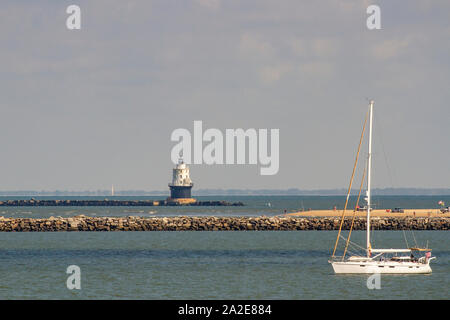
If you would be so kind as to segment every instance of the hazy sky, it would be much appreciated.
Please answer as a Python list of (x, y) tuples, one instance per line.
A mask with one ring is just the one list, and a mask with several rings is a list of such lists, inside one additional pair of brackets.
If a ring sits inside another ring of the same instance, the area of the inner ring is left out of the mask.
[[(176, 143), (169, 141), (172, 130), (179, 128), (193, 129), (193, 120), (202, 120), (205, 129), (280, 128), (280, 169), (276, 176), (261, 176), (257, 165), (191, 165), (191, 177), (196, 188), (296, 188), (307, 189), (347, 187), (367, 106), (366, 97), (375, 99), (374, 154), (373, 182), (375, 187), (450, 187), (450, 23), (450, 1), (384, 1), (334, 0), (324, 1), (207, 0), (113, 1), (5, 1), (0, 3), (0, 190), (46, 189), (86, 190), (107, 189), (114, 183), (115, 189), (165, 190), (171, 177), (170, 150)], [(71, 3), (81, 6), (81, 30), (68, 30), (66, 9)], [(381, 6), (381, 30), (368, 30), (366, 9), (371, 3)]]

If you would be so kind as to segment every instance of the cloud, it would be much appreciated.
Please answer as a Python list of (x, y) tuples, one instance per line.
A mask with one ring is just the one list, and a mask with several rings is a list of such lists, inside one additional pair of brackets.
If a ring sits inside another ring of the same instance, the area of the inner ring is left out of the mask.
[(221, 0), (195, 0), (196, 3), (201, 6), (206, 8), (214, 10), (218, 10), (219, 9), (221, 4), (220, 1)]
[(389, 39), (391, 40), (386, 40), (380, 43), (373, 46), (371, 51), (373, 56), (377, 59), (385, 60), (395, 58), (407, 52), (408, 47), (410, 44), (410, 40), (406, 39), (398, 40), (400, 39)]
[(265, 66), (260, 69), (260, 78), (264, 84), (272, 84), (279, 81), (283, 75), (292, 70), (292, 66), (289, 64), (285, 63), (281, 63), (277, 65)]
[(302, 38), (295, 37), (291, 37), (286, 41), (287, 45), (290, 50), (294, 55), (299, 57), (306, 56), (308, 52), (308, 44), (306, 40)]
[(254, 34), (248, 33), (244, 33), (240, 39), (239, 50), (242, 57), (253, 59), (257, 58), (262, 59), (272, 59), (275, 55), (275, 49), (269, 41), (265, 40), (262, 36)]
[(295, 56), (313, 59), (319, 58), (323, 58), (336, 56), (340, 48), (339, 43), (337, 39), (329, 37), (329, 38), (324, 37), (304, 38), (292, 37), (286, 41), (287, 46), (289, 49)]
[(339, 42), (334, 39), (330, 38), (318, 38), (313, 40), (311, 45), (315, 56), (322, 57), (324, 57), (335, 56), (338, 51), (338, 43)]
[(310, 61), (312, 62), (303, 63), (300, 67), (300, 73), (308, 77), (321, 78), (328, 78), (332, 75), (334, 71), (334, 67), (332, 63), (320, 61)]
[[(358, 136), (361, 108), (367, 94), (380, 102), (379, 117), (391, 120), (390, 136), (410, 141), (409, 133), (416, 132), (415, 123), (423, 123), (424, 114), (430, 118), (421, 131), (424, 140), (435, 140), (433, 152), (441, 154), (440, 158), (430, 158), (426, 169), (422, 163), (405, 165), (401, 156), (393, 166), (404, 167), (407, 173), (396, 184), (413, 185), (417, 180), (427, 186), (448, 181), (450, 177), (444, 161), (450, 154), (437, 146), (449, 144), (445, 121), (449, 115), (447, 103), (450, 98), (446, 85), (449, 81), (450, 29), (448, 23), (449, 1), (427, 1), (423, 12), (421, 0), (412, 0), (406, 6), (386, 0), (379, 0), (382, 11), (382, 31), (368, 31), (365, 25), (367, 1), (336, 0), (312, 1), (285, 0), (278, 2), (267, 0), (192, 0), (188, 5), (175, 1), (79, 1), (82, 11), (82, 30), (78, 32), (65, 29), (66, 3), (4, 0), (0, 14), (0, 38), (2, 42), (0, 76), (3, 92), (0, 104), (0, 142), (5, 152), (2, 174), (2, 189), (31, 187), (54, 188), (96, 188), (104, 183), (133, 188), (160, 189), (170, 173), (170, 132), (177, 127), (189, 127), (194, 119), (200, 119), (217, 128), (256, 127), (282, 129), (280, 157), (284, 159), (280, 174), (270, 180), (258, 180), (253, 169), (193, 167), (197, 181), (205, 187), (217, 187), (217, 181), (223, 182), (223, 187), (235, 187), (245, 180), (250, 188), (268, 185), (273, 188), (291, 186), (308, 188), (342, 186), (355, 146), (343, 142)], [(332, 164), (327, 156), (335, 146), (340, 146)], [(415, 152), (424, 152), (412, 141)], [(126, 146), (130, 153), (116, 146)], [(394, 152), (398, 145), (391, 143)]]

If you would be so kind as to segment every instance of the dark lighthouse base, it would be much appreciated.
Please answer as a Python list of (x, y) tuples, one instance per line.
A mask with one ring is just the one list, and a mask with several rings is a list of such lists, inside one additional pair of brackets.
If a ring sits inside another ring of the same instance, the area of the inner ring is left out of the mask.
[(191, 192), (192, 186), (170, 186), (170, 194), (171, 192), (170, 198), (174, 199), (181, 198), (191, 198)]
[(168, 187), (170, 187), (170, 191), (171, 195), (170, 196), (167, 200), (169, 202), (175, 202), (181, 204), (187, 204), (196, 202), (196, 200), (191, 197), (191, 192), (192, 186), (174, 186), (172, 185)]

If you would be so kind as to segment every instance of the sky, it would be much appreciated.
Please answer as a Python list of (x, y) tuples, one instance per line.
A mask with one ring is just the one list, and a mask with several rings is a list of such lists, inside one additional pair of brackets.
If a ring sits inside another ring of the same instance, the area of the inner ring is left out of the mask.
[[(443, 0), (373, 1), (330, 0), (316, 1), (220, 0), (100, 1), (4, 1), (0, 3), (0, 190), (86, 190), (109, 189), (113, 183), (115, 190), (165, 190), (172, 175), (171, 151), (175, 144), (170, 138), (174, 129), (185, 128), (193, 132), (194, 120), (201, 120), (205, 129), (279, 129), (279, 172), (274, 175), (261, 175), (259, 165), (190, 165), (194, 188), (304, 189), (347, 188), (369, 99), (375, 99), (373, 174), (373, 187), (450, 188), (450, 107), (450, 24), (450, 2)], [(81, 8), (81, 30), (68, 30), (66, 8), (74, 3)], [(373, 3), (381, 8), (381, 30), (368, 30), (366, 8)], [(365, 144), (361, 157), (363, 163), (367, 153)]]

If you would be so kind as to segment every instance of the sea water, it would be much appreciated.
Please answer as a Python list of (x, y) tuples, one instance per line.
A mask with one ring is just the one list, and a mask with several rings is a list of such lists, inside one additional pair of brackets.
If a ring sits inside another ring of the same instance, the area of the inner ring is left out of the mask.
[[(380, 289), (367, 289), (367, 275), (335, 275), (327, 261), (336, 236), (336, 231), (192, 231), (188, 232), (78, 232), (0, 233), (0, 299), (7, 299), (449, 299), (450, 262), (449, 233), (445, 231), (415, 231), (416, 242), (429, 242), (437, 259), (432, 261), (433, 274), (427, 275), (381, 275)], [(374, 242), (381, 246), (403, 245), (403, 231), (376, 231), (374, 235)], [(79, 265), (81, 289), (69, 290), (65, 284), (69, 276), (66, 272), (68, 265)], [(354, 231), (352, 238), (356, 242), (364, 240), (364, 231)]]
[[(147, 217), (154, 216), (178, 216), (182, 215), (197, 216), (213, 215), (218, 216), (256, 216), (263, 215), (270, 216), (282, 214), (286, 212), (294, 212), (302, 210), (336, 209), (342, 209), (345, 203), (345, 196), (200, 196), (195, 198), (201, 201), (224, 200), (230, 202), (243, 202), (245, 206), (218, 206), (212, 207), (204, 206), (182, 206), (176, 207), (172, 206), (118, 207), (62, 207), (12, 207), (0, 206), (0, 216), (20, 218), (46, 218), (54, 216), (68, 217), (83, 214), (87, 216), (120, 216), (124, 217), (134, 215)], [(372, 201), (372, 207), (390, 209), (394, 208), (437, 209), (439, 200), (450, 204), (450, 195), (444, 196), (373, 196)], [(36, 199), (57, 199), (61, 200), (104, 199), (105, 197), (58, 196), (36, 197)], [(138, 197), (122, 196), (106, 197), (112, 200), (162, 200), (164, 196)], [(5, 201), (9, 199), (28, 199), (32, 197), (10, 197), (0, 196), (0, 201)], [(351, 196), (348, 208), (353, 208), (357, 197)]]
[[(428, 243), (437, 259), (431, 262), (432, 275), (381, 275), (380, 289), (369, 289), (367, 285), (368, 275), (335, 275), (328, 261), (337, 235), (336, 231), (191, 231), (183, 232), (0, 232), (0, 299), (449, 299), (450, 271), (450, 232), (443, 231), (373, 231), (373, 247), (406, 247), (405, 240), (414, 245), (424, 246)], [(156, 209), (159, 213), (148, 214), (152, 207), (138, 208), (67, 207), (1, 208), (3, 216), (26, 217), (68, 216), (79, 214), (123, 216), (132, 215), (148, 216), (157, 215), (241, 215), (278, 214), (285, 208), (298, 209), (299, 201), (294, 197), (228, 197), (229, 201), (243, 201), (247, 207), (189, 208), (168, 207)], [(314, 197), (302, 199), (304, 205), (319, 209), (327, 209), (343, 197), (331, 198)], [(66, 283), (69, 276), (66, 271), (71, 264), (78, 266), (81, 272), (80, 277), (81, 289), (69, 290)], [(412, 206), (405, 198), (397, 199), (395, 207), (428, 207), (437, 199), (426, 198), (422, 201), (416, 197)], [(353, 231), (352, 242), (364, 244), (365, 231)]]

